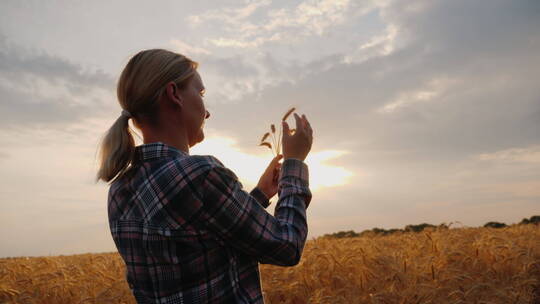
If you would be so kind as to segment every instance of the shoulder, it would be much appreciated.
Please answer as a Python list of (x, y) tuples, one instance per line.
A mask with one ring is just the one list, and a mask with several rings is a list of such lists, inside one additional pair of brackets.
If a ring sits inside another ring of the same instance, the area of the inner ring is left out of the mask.
[(195, 167), (199, 167), (203, 168), (210, 169), (218, 167), (225, 167), (223, 163), (218, 159), (215, 157), (211, 155), (190, 155), (189, 157), (176, 159), (176, 161), (184, 165), (185, 166)]
[(186, 174), (195, 175), (207, 175), (212, 171), (230, 171), (219, 159), (211, 155), (190, 155), (190, 156), (181, 158), (177, 158), (173, 159), (166, 164), (166, 166), (172, 168), (180, 170)]
[(209, 196), (213, 193), (221, 194), (229, 191), (236, 186), (239, 182), (238, 178), (234, 172), (226, 167), (219, 159), (211, 155), (191, 155), (191, 156), (174, 160), (176, 166), (181, 173), (182, 171), (183, 178), (181, 180), (195, 186), (199, 194), (203, 197)]
[(217, 158), (211, 155), (193, 155), (189, 161), (193, 164), (196, 164), (201, 167), (205, 174), (204, 174), (206, 178), (214, 179), (218, 178), (228, 180), (234, 180), (238, 181), (238, 177), (232, 170), (228, 168)]

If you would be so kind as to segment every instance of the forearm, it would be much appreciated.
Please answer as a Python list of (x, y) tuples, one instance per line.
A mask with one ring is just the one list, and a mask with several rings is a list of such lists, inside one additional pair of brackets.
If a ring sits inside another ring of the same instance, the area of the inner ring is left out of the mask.
[(265, 208), (267, 208), (270, 204), (269, 200), (262, 190), (260, 188), (256, 187), (250, 192), (250, 196), (251, 195), (256, 198), (257, 202), (258, 202)]

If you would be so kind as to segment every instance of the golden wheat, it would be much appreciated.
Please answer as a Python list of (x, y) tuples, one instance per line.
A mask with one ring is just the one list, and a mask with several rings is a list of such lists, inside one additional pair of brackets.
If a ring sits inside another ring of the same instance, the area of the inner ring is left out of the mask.
[[(294, 267), (284, 267), (269, 265), (260, 265), (263, 292), (266, 303), (493, 303), (538, 303), (540, 294), (540, 225), (513, 225), (505, 229), (475, 228), (430, 229), (418, 233), (397, 233), (386, 236), (367, 234), (360, 237), (336, 239), (321, 237), (307, 242), (300, 263)], [(0, 303), (135, 303), (125, 280), (125, 270), (123, 262), (117, 253), (103, 253), (66, 256), (0, 259)]]

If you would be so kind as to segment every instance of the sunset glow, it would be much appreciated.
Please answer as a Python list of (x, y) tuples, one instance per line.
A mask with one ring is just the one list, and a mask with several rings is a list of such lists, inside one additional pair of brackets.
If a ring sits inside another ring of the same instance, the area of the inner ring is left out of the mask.
[(322, 151), (317, 151), (309, 154), (305, 162), (308, 166), (310, 171), (310, 188), (314, 191), (325, 188), (341, 186), (345, 185), (349, 183), (349, 178), (355, 174), (342, 167), (329, 165), (327, 161), (334, 159), (338, 159), (339, 157), (349, 153), (348, 151), (328, 150), (324, 150)]
[[(234, 138), (219, 136), (211, 136), (190, 149), (190, 155), (212, 155), (219, 159), (222, 163), (236, 174), (247, 191), (256, 185), (260, 177), (274, 156), (268, 153), (256, 155), (248, 154), (244, 152), (237, 146), (237, 142)], [(311, 151), (305, 161), (309, 168), (310, 182), (310, 190), (317, 191), (326, 188), (339, 186), (347, 184), (349, 178), (354, 174), (342, 167), (330, 165), (326, 163), (329, 160), (338, 158), (343, 155), (348, 154), (348, 151), (327, 150), (322, 151)]]

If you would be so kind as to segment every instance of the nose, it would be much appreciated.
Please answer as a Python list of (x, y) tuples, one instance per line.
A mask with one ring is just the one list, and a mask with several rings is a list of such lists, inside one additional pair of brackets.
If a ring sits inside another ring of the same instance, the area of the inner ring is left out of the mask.
[(205, 119), (208, 119), (210, 117), (210, 113), (206, 110), (206, 114)]

